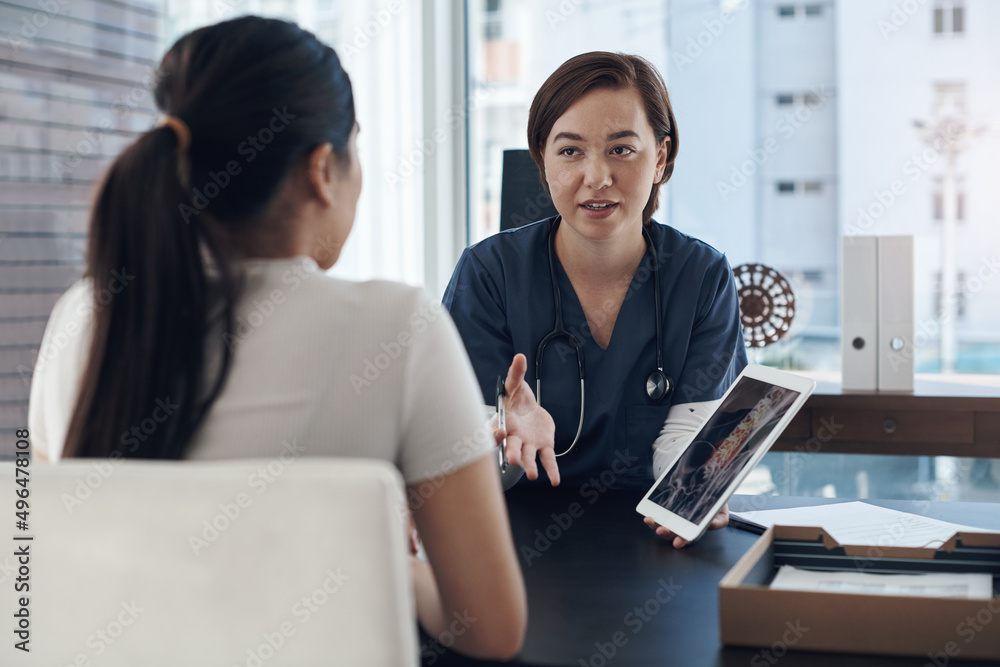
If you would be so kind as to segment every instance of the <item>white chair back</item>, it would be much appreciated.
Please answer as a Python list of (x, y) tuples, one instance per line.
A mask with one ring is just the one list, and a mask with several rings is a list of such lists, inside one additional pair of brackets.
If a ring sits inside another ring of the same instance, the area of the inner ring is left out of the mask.
[[(105, 667), (208, 665), (250, 667), (334, 665), (397, 667), (418, 664), (416, 626), (409, 568), (402, 479), (394, 467), (384, 462), (342, 459), (271, 459), (204, 463), (79, 460), (30, 466), (30, 528), (17, 536), (35, 538), (12, 543), (29, 551), (30, 592), (14, 593), (14, 576), (7, 576), (0, 602), (2, 617), (17, 624), (21, 595), (28, 598), (30, 654), (11, 649), (8, 629), (3, 664), (98, 665)], [(13, 477), (13, 466), (4, 465), (4, 477)]]

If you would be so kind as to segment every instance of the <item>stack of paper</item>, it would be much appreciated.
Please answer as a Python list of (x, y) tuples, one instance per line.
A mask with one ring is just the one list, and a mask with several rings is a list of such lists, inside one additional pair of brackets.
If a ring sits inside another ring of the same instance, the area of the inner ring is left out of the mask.
[(841, 544), (889, 547), (938, 547), (958, 532), (1000, 532), (942, 521), (908, 513), (884, 508), (859, 501), (783, 509), (737, 512), (730, 512), (735, 524), (741, 522), (762, 530), (773, 525), (808, 526), (820, 527)]
[(992, 575), (988, 573), (957, 573), (893, 574), (877, 574), (848, 571), (820, 571), (804, 570), (784, 564), (779, 570), (771, 584), (772, 589), (818, 592), (831, 592), (899, 596), (938, 597), (990, 600), (993, 592)]

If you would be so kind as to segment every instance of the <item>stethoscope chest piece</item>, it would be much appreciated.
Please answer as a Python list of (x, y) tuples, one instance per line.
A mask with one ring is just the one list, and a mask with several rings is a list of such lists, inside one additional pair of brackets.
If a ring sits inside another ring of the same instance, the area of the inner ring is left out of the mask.
[[(538, 405), (542, 406), (541, 376), (543, 359), (545, 348), (553, 339), (564, 338), (573, 348), (577, 356), (580, 384), (580, 413), (577, 431), (572, 443), (566, 450), (555, 455), (558, 457), (567, 454), (578, 442), (582, 429), (584, 417), (585, 374), (584, 350), (583, 345), (578, 338), (566, 329), (563, 321), (561, 296), (555, 266), (555, 233), (561, 218), (556, 217), (549, 230), (548, 243), (548, 265), (553, 295), (553, 302), (555, 313), (554, 329), (540, 340), (536, 352), (535, 364), (536, 372), (536, 398)], [(656, 367), (646, 379), (646, 392), (651, 401), (661, 401), (673, 391), (673, 381), (663, 370), (662, 337), (662, 314), (658, 264), (659, 256), (650, 233), (644, 226), (642, 232), (648, 253), (652, 258), (654, 305), (654, 316), (656, 335)], [(502, 386), (502, 380), (498, 380), (498, 397)]]
[(654, 401), (660, 401), (670, 393), (673, 388), (673, 382), (662, 370), (654, 370), (648, 377), (646, 381), (646, 392), (649, 398)]

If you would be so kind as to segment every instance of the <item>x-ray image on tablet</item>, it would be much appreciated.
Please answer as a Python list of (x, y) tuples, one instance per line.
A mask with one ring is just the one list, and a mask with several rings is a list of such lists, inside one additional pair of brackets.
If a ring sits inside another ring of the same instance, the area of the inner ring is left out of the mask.
[(799, 396), (798, 392), (749, 378), (743, 378), (693, 440), (679, 460), (651, 494), (651, 500), (693, 523), (700, 523), (730, 483), (772, 431), (786, 411)]
[(664, 472), (640, 503), (637, 510), (686, 539), (693, 539), (700, 535), (736, 488), (778, 437), (815, 387), (812, 380), (774, 369), (751, 365), (742, 372), (676, 462)]

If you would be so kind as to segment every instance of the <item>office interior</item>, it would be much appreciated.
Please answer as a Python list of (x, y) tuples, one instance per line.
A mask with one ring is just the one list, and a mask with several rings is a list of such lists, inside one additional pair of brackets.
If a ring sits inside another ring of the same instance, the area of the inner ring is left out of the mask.
[[(654, 219), (719, 249), (732, 267), (762, 264), (786, 282), (796, 309), (780, 339), (747, 350), (749, 361), (807, 376), (819, 382), (809, 420), (848, 414), (846, 431), (807, 448), (816, 431), (792, 432), (761, 460), (736, 491), (747, 507), (779, 507), (788, 499), (869, 500), (909, 509), (934, 503), (974, 503), (984, 517), (1000, 511), (1000, 379), (1000, 263), (1000, 191), (993, 184), (1000, 174), (1000, 3), (985, 0), (240, 0), (12, 0), (0, 7), (0, 132), (0, 470), (13, 470), (18, 435), (27, 422), (32, 370), (46, 352), (39, 347), (51, 310), (61, 295), (84, 274), (89, 216), (97, 186), (117, 154), (161, 120), (149, 91), (159, 59), (176, 38), (196, 28), (246, 14), (285, 18), (311, 31), (337, 51), (354, 88), (364, 182), (352, 233), (330, 275), (349, 280), (391, 280), (418, 286), (440, 301), (462, 251), (503, 229), (504, 151), (528, 148), (525, 130), (531, 99), (549, 74), (574, 54), (603, 50), (642, 55), (658, 68), (667, 84), (681, 139), (674, 175), (662, 191)], [(843, 391), (843, 240), (869, 236), (912, 236), (912, 392)], [(634, 664), (612, 628), (600, 628), (577, 664)], [(712, 654), (712, 664), (744, 664), (759, 653)], [(443, 648), (422, 654), (424, 665), (461, 659)], [(524, 219), (537, 220), (546, 203), (526, 195)], [(520, 664), (550, 664), (540, 641), (530, 640), (540, 661)], [(945, 508), (938, 517), (964, 523)], [(685, 554), (670, 554), (667, 569)]]

